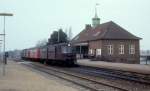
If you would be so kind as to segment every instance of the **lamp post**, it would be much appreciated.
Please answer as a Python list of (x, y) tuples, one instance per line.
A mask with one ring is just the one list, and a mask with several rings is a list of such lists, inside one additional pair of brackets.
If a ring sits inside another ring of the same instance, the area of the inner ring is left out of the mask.
[(0, 41), (0, 61), (2, 60), (1, 56), (2, 58), (1, 54), (2, 55), (1, 53), (2, 43)]
[(0, 34), (1, 35), (3, 36), (3, 77), (5, 74), (5, 66), (7, 62), (6, 63), (5, 52), (5, 17), (8, 16), (13, 16), (13, 14), (9, 13), (0, 13), (0, 16), (3, 16), (4, 18), (4, 22), (3, 20), (4, 24), (4, 28), (3, 26), (4, 30), (3, 28), (3, 34)]

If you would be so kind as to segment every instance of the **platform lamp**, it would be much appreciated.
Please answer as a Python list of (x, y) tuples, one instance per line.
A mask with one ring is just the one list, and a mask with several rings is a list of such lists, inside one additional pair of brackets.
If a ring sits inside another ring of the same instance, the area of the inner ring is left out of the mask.
[(3, 20), (4, 24), (4, 28), (3, 26), (4, 30), (3, 28), (3, 34), (0, 34), (2, 37), (3, 35), (3, 76), (5, 76), (5, 66), (7, 62), (6, 63), (5, 52), (5, 17), (9, 16), (13, 16), (13, 14), (11, 13), (0, 13), (0, 16), (4, 17), (4, 22)]

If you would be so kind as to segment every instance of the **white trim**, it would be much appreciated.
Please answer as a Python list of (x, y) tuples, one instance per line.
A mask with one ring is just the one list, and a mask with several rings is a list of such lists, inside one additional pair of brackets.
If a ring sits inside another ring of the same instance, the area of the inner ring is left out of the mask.
[(89, 44), (85, 42), (86, 43), (81, 43), (73, 44), (76, 46), (85, 46)]
[(135, 54), (135, 45), (134, 44), (130, 44), (129, 47), (129, 54)]
[(93, 50), (91, 49), (89, 49), (89, 54), (93, 54)]
[(108, 53), (109, 55), (113, 55), (113, 45), (107, 45)]
[(96, 54), (97, 56), (101, 55), (101, 49), (96, 49)]
[(119, 54), (124, 54), (124, 45), (122, 44), (120, 45), (119, 46)]

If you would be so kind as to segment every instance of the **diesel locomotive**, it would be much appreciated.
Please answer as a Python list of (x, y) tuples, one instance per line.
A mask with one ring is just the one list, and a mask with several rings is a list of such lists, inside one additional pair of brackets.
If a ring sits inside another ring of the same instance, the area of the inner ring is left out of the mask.
[(57, 63), (61, 64), (74, 65), (76, 62), (76, 55), (75, 55), (73, 47), (68, 43), (58, 43), (60, 44), (48, 45), (47, 45), (39, 47), (32, 48), (26, 49), (23, 50), (21, 55), (23, 60), (28, 60), (37, 61), (45, 63)]

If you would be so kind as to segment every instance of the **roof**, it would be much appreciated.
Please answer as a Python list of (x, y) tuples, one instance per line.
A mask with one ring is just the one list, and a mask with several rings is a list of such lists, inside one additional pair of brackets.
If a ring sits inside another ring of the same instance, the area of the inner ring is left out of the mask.
[(76, 36), (72, 39), (72, 41), (73, 43), (78, 42), (83, 42), (95, 40), (108, 39), (117, 39), (121, 40), (124, 39), (122, 40), (126, 39), (133, 40), (138, 40), (142, 38), (137, 37), (121, 27), (112, 21), (111, 21), (109, 22), (108, 22), (101, 24), (94, 28), (92, 27), (87, 26), (89, 27), (87, 28), (86, 28), (82, 31)]

